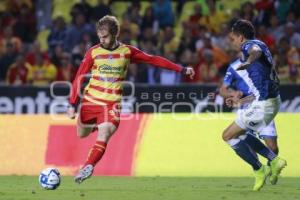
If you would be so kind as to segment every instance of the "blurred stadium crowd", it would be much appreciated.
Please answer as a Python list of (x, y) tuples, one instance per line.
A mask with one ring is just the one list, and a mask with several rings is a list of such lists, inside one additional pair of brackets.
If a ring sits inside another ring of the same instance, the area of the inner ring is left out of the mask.
[(54, 80), (67, 81), (72, 80), (87, 49), (98, 42), (94, 27), (97, 20), (107, 14), (112, 14), (117, 16), (121, 23), (120, 41), (136, 46), (148, 53), (161, 55), (183, 66), (191, 65), (195, 68), (196, 74), (194, 80), (184, 79), (178, 74), (169, 71), (147, 66), (147, 64), (131, 64), (127, 76), (128, 80), (138, 83), (159, 84), (200, 83), (218, 83), (223, 77), (229, 63), (237, 58), (238, 52), (234, 49), (226, 36), (232, 23), (238, 18), (243, 18), (251, 21), (255, 24), (257, 32), (257, 38), (265, 42), (270, 48), (273, 54), (281, 83), (300, 83), (300, 0), (261, 0), (253, 1), (233, 0), (229, 1), (223, 0), (180, 0), (176, 1), (164, 0), (142, 1), (78, 0), (5, 0), (0, 2), (0, 82), (11, 85), (28, 84), (39, 86), (47, 86)]

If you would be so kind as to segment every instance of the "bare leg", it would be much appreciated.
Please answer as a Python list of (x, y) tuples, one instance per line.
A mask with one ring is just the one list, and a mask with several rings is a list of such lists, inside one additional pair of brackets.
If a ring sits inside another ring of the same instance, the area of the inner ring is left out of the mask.
[(239, 137), (241, 137), (245, 136), (245, 130), (241, 128), (234, 122), (229, 126), (229, 127), (225, 129), (222, 136), (223, 140), (227, 142), (240, 158), (241, 158), (250, 165), (251, 165), (253, 169), (255, 172), (255, 181), (253, 189), (255, 191), (257, 191), (261, 189), (265, 183), (266, 178), (270, 175), (270, 168), (263, 166), (258, 159), (257, 155), (254, 152), (248, 145), (245, 141), (240, 139)]
[(233, 123), (226, 128), (223, 132), (222, 136), (223, 140), (227, 142), (228, 141), (232, 139), (238, 138), (241, 135), (245, 134), (245, 130), (240, 128), (234, 121)]
[(113, 123), (109, 122), (105, 122), (98, 125), (98, 130), (97, 141), (101, 141), (107, 143), (112, 135), (114, 134), (117, 128), (116, 127)]
[(274, 137), (270, 138), (266, 138), (264, 139), (265, 143), (269, 149), (271, 149), (274, 153), (278, 155), (279, 151), (277, 140), (277, 139), (276, 137), (272, 138)]
[(79, 123), (77, 126), (77, 133), (78, 137), (83, 138), (88, 136), (93, 130), (93, 125), (86, 125), (86, 126), (82, 124)]
[(223, 132), (222, 137), (225, 142), (227, 142), (240, 158), (241, 158), (250, 165), (252, 166), (253, 170), (257, 170), (261, 168), (262, 164), (259, 161), (257, 156), (253, 151), (244, 141), (239, 138), (241, 135), (245, 135), (245, 130), (241, 128), (234, 122), (226, 128)]

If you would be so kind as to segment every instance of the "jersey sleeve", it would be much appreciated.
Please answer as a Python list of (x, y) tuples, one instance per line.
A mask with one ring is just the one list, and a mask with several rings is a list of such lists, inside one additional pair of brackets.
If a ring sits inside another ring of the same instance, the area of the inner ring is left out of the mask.
[(79, 97), (80, 89), (85, 77), (84, 74), (87, 74), (90, 70), (93, 64), (93, 61), (91, 53), (91, 48), (86, 54), (80, 65), (72, 84), (70, 97), (69, 102), (72, 106), (73, 105), (77, 104)]
[(131, 53), (130, 59), (132, 63), (145, 63), (161, 67), (162, 68), (175, 71), (177, 72), (181, 72), (183, 68), (183, 67), (180, 66), (172, 62), (167, 59), (160, 56), (151, 55), (144, 52), (135, 47), (128, 45), (126, 46), (130, 49)]
[(243, 62), (247, 60), (249, 56), (249, 51), (253, 46), (257, 47), (261, 49), (261, 47), (256, 43), (258, 42), (252, 41), (248, 41), (242, 45), (241, 49), (242, 55), (243, 53), (243, 58), (242, 60)]
[(223, 84), (227, 86), (228, 86), (232, 85), (235, 79), (234, 74), (234, 72), (232, 68), (230, 67), (229, 66), (226, 72), (225, 76), (223, 80)]
[(253, 44), (249, 42), (246, 42), (246, 43), (242, 45), (241, 50), (241, 51), (243, 55), (243, 61), (247, 60), (248, 56), (249, 58), (249, 53), (248, 52), (251, 47)]

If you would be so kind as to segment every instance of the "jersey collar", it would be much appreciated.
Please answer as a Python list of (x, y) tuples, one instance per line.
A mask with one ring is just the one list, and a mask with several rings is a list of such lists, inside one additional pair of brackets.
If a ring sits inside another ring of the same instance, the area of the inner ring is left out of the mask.
[(119, 41), (116, 41), (117, 45), (113, 48), (112, 49), (104, 48), (100, 43), (100, 47), (104, 49), (109, 51), (113, 51), (117, 49), (118, 47), (119, 49), (120, 43)]

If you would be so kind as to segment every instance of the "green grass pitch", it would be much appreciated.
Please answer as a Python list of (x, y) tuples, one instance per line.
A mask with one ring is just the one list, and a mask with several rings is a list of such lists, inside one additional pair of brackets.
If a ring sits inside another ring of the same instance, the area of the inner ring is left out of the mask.
[(280, 179), (278, 185), (273, 186), (268, 184), (259, 192), (255, 192), (251, 191), (253, 182), (253, 178), (245, 178), (191, 177), (129, 177), (93, 177), (80, 185), (73, 183), (73, 177), (62, 177), (62, 181), (60, 186), (57, 190), (51, 191), (44, 190), (39, 186), (37, 177), (29, 176), (0, 176), (0, 199), (3, 200), (120, 200), (154, 200), (158, 199), (169, 200), (197, 200), (260, 200), (300, 200), (300, 178), (288, 178), (284, 177)]

